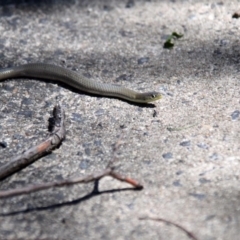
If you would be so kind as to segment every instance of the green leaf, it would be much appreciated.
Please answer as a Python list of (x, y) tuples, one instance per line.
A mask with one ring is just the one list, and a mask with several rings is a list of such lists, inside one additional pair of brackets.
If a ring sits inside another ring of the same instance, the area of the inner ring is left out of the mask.
[(179, 34), (175, 32), (174, 33), (173, 31), (172, 36), (178, 39), (183, 37), (183, 34)]
[(169, 49), (174, 47), (174, 42), (173, 44), (172, 39), (168, 39), (164, 44), (164, 46), (162, 47)]
[(183, 34), (179, 34), (176, 32), (172, 32), (172, 33), (167, 39), (165, 42), (163, 47), (169, 49), (173, 48), (174, 46), (174, 40), (178, 39), (183, 37)]

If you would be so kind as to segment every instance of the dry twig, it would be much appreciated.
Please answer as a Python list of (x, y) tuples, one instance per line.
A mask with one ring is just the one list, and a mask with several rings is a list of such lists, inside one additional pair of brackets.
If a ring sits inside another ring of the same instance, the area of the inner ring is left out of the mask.
[(130, 184), (137, 189), (142, 189), (143, 187), (142, 185), (133, 179), (126, 177), (123, 176), (115, 172), (113, 168), (108, 168), (105, 170), (101, 171), (101, 172), (86, 176), (87, 177), (72, 178), (60, 181), (55, 182), (45, 183), (35, 185), (31, 185), (20, 189), (16, 189), (3, 191), (0, 191), (0, 198), (4, 198), (9, 197), (25, 194), (27, 194), (38, 191), (51, 188), (54, 187), (60, 187), (74, 185), (72, 184), (87, 183), (96, 181), (106, 176), (110, 176), (116, 179)]
[(151, 220), (155, 221), (162, 222), (173, 225), (174, 226), (185, 232), (189, 238), (191, 238), (193, 240), (198, 240), (198, 238), (191, 232), (187, 230), (187, 229), (180, 225), (171, 221), (163, 219), (163, 218), (146, 217), (145, 217), (142, 217), (138, 219), (141, 220)]
[[(33, 147), (26, 151), (22, 154), (14, 158), (9, 162), (3, 165), (0, 169), (0, 180), (5, 178), (14, 173), (20, 170), (30, 164), (34, 161), (52, 150), (61, 143), (65, 136), (64, 115), (64, 111), (60, 106), (56, 106), (53, 111), (54, 122), (51, 136), (49, 138), (38, 145)], [(61, 181), (32, 185), (18, 189), (0, 191), (0, 198), (3, 198), (26, 194), (54, 187), (58, 187), (69, 186), (75, 184), (83, 183), (87, 183), (99, 180), (106, 176), (110, 176), (118, 180), (131, 184), (134, 188), (138, 189), (142, 189), (144, 187), (142, 185), (133, 179), (123, 176), (115, 172), (113, 164), (116, 159), (114, 156), (113, 160), (108, 163), (107, 169), (97, 173), (84, 177), (66, 179)], [(115, 153), (122, 143), (119, 140), (112, 152)]]
[(0, 167), (0, 180), (7, 178), (7, 177), (16, 172), (29, 165), (36, 160), (50, 152), (60, 144), (61, 142), (65, 137), (64, 115), (64, 111), (60, 105), (58, 105), (54, 107), (53, 112), (53, 120), (54, 120), (52, 128), (52, 132), (49, 138), (44, 141), (36, 146), (34, 146), (29, 149), (25, 151), (21, 154), (15, 157)]

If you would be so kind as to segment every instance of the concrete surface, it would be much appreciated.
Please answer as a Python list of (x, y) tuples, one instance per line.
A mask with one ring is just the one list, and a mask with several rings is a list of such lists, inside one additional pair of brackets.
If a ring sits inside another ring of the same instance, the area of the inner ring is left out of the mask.
[[(158, 217), (180, 224), (202, 240), (240, 239), (240, 142), (239, 138), (240, 60), (240, 19), (233, 19), (232, 15), (239, 7), (239, 1), (141, 1), (129, 2), (117, 1), (45, 1), (35, 4), (31, 1), (27, 4), (6, 4), (1, 6), (0, 45), (1, 53), (0, 66), (4, 67), (32, 62), (49, 62), (79, 71), (90, 78), (106, 82), (123, 85), (140, 91), (155, 90), (163, 93), (163, 99), (155, 103), (155, 108), (133, 105), (119, 100), (85, 95), (61, 85), (33, 80), (13, 80), (0, 83), (0, 163), (4, 163), (11, 157), (47, 137), (48, 120), (53, 106), (59, 101), (65, 106), (67, 117), (67, 138), (59, 149), (16, 174), (1, 182), (0, 189), (12, 189), (35, 183), (52, 181), (78, 175), (82, 176), (105, 168), (112, 156), (114, 144), (122, 137), (122, 146), (118, 152), (118, 171), (141, 181), (144, 185), (143, 191), (115, 191), (129, 186), (108, 178), (100, 180), (100, 190), (112, 190), (93, 197), (89, 196), (93, 188), (92, 184), (43, 191), (29, 195), (0, 200), (0, 239), (169, 239), (191, 239), (183, 232), (174, 226), (152, 221), (139, 221), (139, 217), (145, 216)], [(184, 34), (171, 51), (163, 48), (164, 40), (174, 31)]]

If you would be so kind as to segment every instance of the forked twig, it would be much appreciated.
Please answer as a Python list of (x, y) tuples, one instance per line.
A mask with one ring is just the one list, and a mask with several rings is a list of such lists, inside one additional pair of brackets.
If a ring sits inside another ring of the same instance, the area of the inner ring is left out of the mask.
[(34, 146), (29, 149), (25, 151), (21, 154), (15, 157), (0, 167), (0, 180), (7, 178), (7, 177), (32, 163), (36, 160), (48, 153), (58, 146), (65, 137), (65, 132), (64, 119), (65, 121), (64, 111), (60, 105), (58, 105), (54, 107), (53, 112), (53, 122), (52, 129), (50, 137), (36, 146)]
[[(53, 111), (53, 117), (54, 121), (52, 133), (49, 138), (38, 145), (31, 148), (2, 166), (0, 169), (0, 180), (7, 177), (12, 174), (20, 170), (30, 164), (34, 161), (52, 150), (61, 143), (65, 136), (64, 115), (64, 111), (60, 106), (56, 106)], [(26, 194), (54, 187), (58, 187), (69, 186), (75, 184), (83, 183), (87, 183), (99, 180), (106, 176), (110, 176), (120, 181), (122, 181), (132, 185), (136, 189), (142, 190), (143, 186), (132, 178), (125, 177), (115, 172), (113, 164), (115, 160), (115, 156), (112, 161), (111, 160), (106, 169), (98, 173), (90, 175), (84, 177), (72, 178), (55, 182), (44, 183), (40, 184), (32, 185), (18, 189), (0, 191), (0, 198), (3, 198)], [(119, 149), (120, 145), (120, 141), (118, 141), (113, 151), (113, 155)]]
[(143, 188), (143, 186), (139, 183), (133, 179), (126, 177), (123, 176), (115, 172), (114, 172), (113, 168), (108, 168), (100, 172), (90, 175), (83, 177), (76, 178), (72, 178), (60, 181), (55, 182), (45, 183), (27, 186), (20, 189), (16, 189), (3, 191), (0, 191), (0, 198), (4, 198), (9, 197), (25, 194), (27, 194), (38, 191), (51, 188), (54, 187), (59, 187), (68, 186), (81, 183), (87, 183), (96, 181), (106, 176), (110, 176), (120, 181), (122, 181), (130, 184), (135, 188), (139, 190)]
[(139, 220), (151, 220), (155, 221), (162, 222), (173, 225), (174, 226), (178, 228), (187, 234), (187, 236), (193, 240), (198, 240), (198, 239), (193, 233), (189, 231), (185, 228), (179, 224), (173, 222), (162, 218), (146, 217), (140, 217)]

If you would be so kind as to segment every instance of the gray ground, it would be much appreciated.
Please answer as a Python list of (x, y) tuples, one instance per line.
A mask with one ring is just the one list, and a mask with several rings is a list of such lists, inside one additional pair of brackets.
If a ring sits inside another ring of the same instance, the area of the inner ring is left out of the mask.
[[(21, 187), (30, 184), (64, 179), (73, 176), (82, 176), (104, 169), (113, 155), (113, 145), (121, 138), (122, 146), (118, 151), (118, 171), (141, 181), (144, 185), (143, 191), (111, 191), (92, 197), (87, 195), (94, 189), (92, 184), (44, 191), (28, 195), (0, 200), (0, 239), (180, 239), (190, 239), (184, 232), (174, 226), (152, 221), (140, 221), (138, 217), (147, 216), (163, 218), (182, 225), (202, 240), (239, 239), (240, 233), (240, 142), (239, 138), (240, 56), (240, 19), (233, 19), (232, 15), (239, 7), (239, 1), (136, 1), (134, 6), (126, 7), (127, 1), (67, 1), (63, 4), (56, 1), (40, 4), (6, 5), (1, 7), (0, 44), (1, 51), (0, 66), (4, 67), (33, 62), (43, 62), (52, 63), (82, 72), (87, 77), (101, 81), (123, 85), (141, 91), (154, 90), (163, 93), (163, 99), (155, 103), (155, 108), (138, 106), (119, 100), (85, 95), (61, 85), (33, 80), (13, 80), (0, 83), (0, 144), (1, 163), (32, 145), (39, 142), (47, 136), (48, 119), (54, 105), (60, 101), (66, 109), (67, 138), (59, 149), (0, 183), (1, 190)], [(124, 189), (129, 185), (107, 178), (100, 180), (100, 190)], [(175, 43), (173, 50), (163, 49), (163, 43), (173, 31), (184, 34), (183, 38)]]

